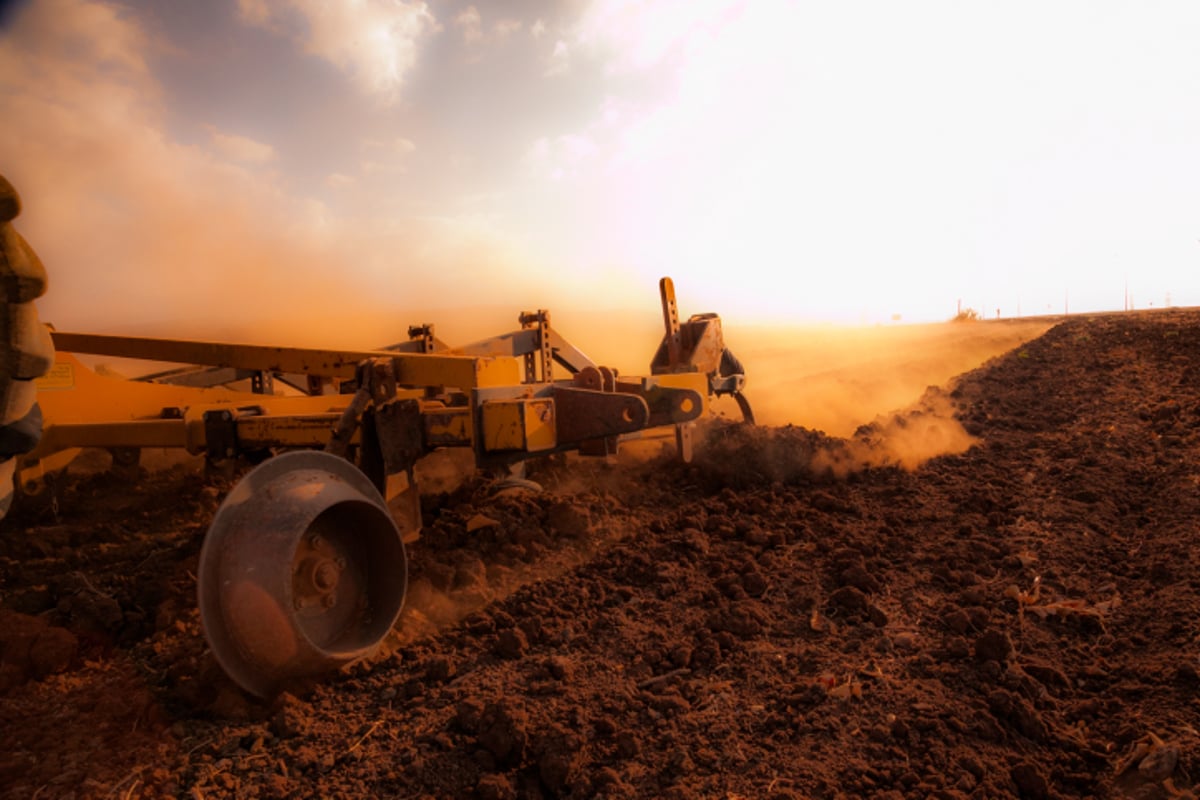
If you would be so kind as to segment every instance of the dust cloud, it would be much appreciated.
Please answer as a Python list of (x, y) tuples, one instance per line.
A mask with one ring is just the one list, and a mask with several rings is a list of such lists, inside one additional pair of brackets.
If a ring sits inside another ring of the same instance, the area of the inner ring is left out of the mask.
[(911, 471), (933, 457), (964, 452), (977, 442), (954, 417), (952, 401), (942, 388), (930, 387), (921, 398), (906, 409), (877, 417), (871, 424), (860, 426), (850, 438), (839, 438), (799, 426), (761, 426), (725, 419), (713, 419), (701, 425), (695, 466), (712, 491), (727, 487), (741, 489), (772, 484), (799, 484), (843, 479), (852, 473), (872, 467), (897, 467)]
[[(952, 401), (940, 388), (948, 387), (954, 378), (1046, 332), (1055, 320), (1024, 319), (995, 321), (861, 327), (833, 326), (746, 326), (725, 322), (725, 342), (746, 366), (746, 392), (761, 427), (798, 426), (844, 444), (825, 448), (816, 463), (840, 475), (858, 467), (894, 464), (911, 470), (932, 457), (966, 451), (974, 441), (955, 419)], [(648, 375), (650, 361), (662, 335), (661, 320), (650, 298), (651, 311), (611, 310), (552, 310), (551, 327), (595, 361), (618, 369), (623, 375)], [(483, 307), (388, 314), (359, 312), (353, 324), (341, 327), (338, 342), (347, 346), (372, 347), (403, 339), (409, 323), (434, 322), (437, 335), (453, 347), (517, 329), (517, 313), (539, 307), (532, 303), (520, 308)], [(713, 406), (718, 416), (740, 420), (737, 405), (726, 397)], [(278, 340), (302, 332), (303, 324), (280, 325)], [(307, 339), (318, 329), (308, 328)]]
[[(831, 325), (785, 325), (768, 327), (723, 320), (724, 341), (746, 366), (746, 391), (758, 423), (773, 426), (794, 424), (843, 438), (879, 416), (914, 404), (930, 386), (944, 386), (953, 378), (1046, 332), (1053, 320), (1023, 319), (1019, 320), (854, 327)], [(654, 297), (648, 297), (649, 311), (609, 310), (567, 310), (552, 314), (552, 327), (598, 363), (617, 368), (624, 375), (648, 374), (650, 361), (662, 337), (662, 325)], [(453, 332), (467, 328), (474, 337), (497, 333), (474, 324), (475, 315), (449, 312), (446, 326), (438, 321), (438, 334), (452, 344), (464, 341)], [(491, 321), (514, 327), (516, 310), (506, 316), (492, 309)], [(716, 410), (737, 418), (736, 404), (719, 404)]]
[(739, 355), (747, 367), (747, 389), (760, 426), (752, 427), (727, 420), (715, 422), (704, 430), (699, 466), (713, 483), (738, 487), (763, 482), (790, 482), (841, 477), (867, 467), (895, 466), (911, 470), (936, 456), (966, 452), (976, 441), (955, 418), (955, 407), (948, 392), (955, 377), (1044, 333), (1053, 324), (1047, 321), (1022, 321), (927, 325), (863, 329), (748, 329), (738, 333)]
[(727, 331), (727, 341), (747, 367), (747, 391), (759, 423), (771, 425), (795, 424), (822, 431), (832, 436), (849, 437), (860, 426), (894, 410), (905, 408), (922, 396), (928, 386), (944, 386), (953, 378), (1046, 332), (1052, 323), (1034, 320), (886, 326), (867, 328), (834, 327), (750, 328)]
[(954, 406), (949, 396), (938, 387), (930, 387), (916, 403), (903, 411), (878, 417), (871, 424), (860, 427), (845, 446), (850, 459), (830, 465), (836, 470), (852, 469), (854, 465), (877, 466), (895, 465), (911, 470), (935, 456), (963, 453), (978, 441), (967, 432), (954, 416)]
[(116, 4), (55, 0), (22, 8), (0, 39), (0, 98), (7, 115), (0, 129), (0, 164), (24, 201), (17, 228), (46, 264), (51, 289), (39, 302), (40, 317), (66, 331), (321, 347), (363, 347), (404, 339), (405, 324), (416, 321), (396, 309), (515, 301), (547, 304), (555, 272), (532, 261), (520, 243), (478, 216), (431, 208), (411, 209), (363, 195), (371, 210), (352, 213), (327, 192), (302, 190), (271, 158), (271, 147), (207, 125), (210, 136), (177, 140), (163, 102), (166, 90), (146, 56), (157, 53), (154, 34)]
[[(800, 468), (828, 469), (837, 476), (863, 466), (894, 464), (911, 470), (934, 456), (964, 452), (974, 441), (954, 417), (953, 401), (937, 387), (948, 387), (954, 378), (1046, 332), (1054, 320), (1018, 320), (863, 327), (833, 326), (746, 326), (724, 322), (725, 343), (744, 362), (747, 378), (745, 391), (760, 427), (796, 426), (819, 436), (820, 444), (796, 435), (763, 438), (755, 443), (786, 466), (767, 471), (779, 477)], [(584, 318), (575, 342), (595, 359), (620, 368), (624, 374), (645, 373), (662, 331), (655, 317), (631, 315)], [(718, 414), (731, 419), (741, 419), (734, 402), (724, 399), (714, 405)], [(559, 330), (572, 337), (563, 323)]]

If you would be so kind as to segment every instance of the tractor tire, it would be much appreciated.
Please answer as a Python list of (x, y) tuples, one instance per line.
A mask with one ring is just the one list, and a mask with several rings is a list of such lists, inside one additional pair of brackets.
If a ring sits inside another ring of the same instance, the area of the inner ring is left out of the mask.
[(33, 300), (45, 293), (47, 283), (46, 272), (40, 260), (28, 244), (10, 224), (20, 213), (20, 201), (15, 188), (0, 175), (0, 519), (8, 513), (15, 492), (14, 479), (20, 456), (36, 447), (42, 431), (42, 415), (36, 403), (36, 387), (33, 381), (47, 372), (54, 360), (54, 350), (49, 330), (40, 322)]

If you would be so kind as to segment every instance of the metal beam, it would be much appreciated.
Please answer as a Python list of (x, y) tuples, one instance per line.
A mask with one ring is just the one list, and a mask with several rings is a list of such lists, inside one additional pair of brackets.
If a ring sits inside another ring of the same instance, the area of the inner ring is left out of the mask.
[(374, 350), (355, 351), (237, 344), (77, 333), (53, 331), (54, 346), (61, 351), (221, 367), (346, 378), (354, 378), (358, 362), (374, 358), (395, 359), (397, 380), (404, 386), (447, 386), (466, 390), (486, 386), (520, 383), (519, 362), (514, 358), (459, 356), (432, 354), (403, 354)]
[[(452, 349), (454, 354), (498, 356), (502, 355), (521, 356), (539, 352), (539, 332), (535, 327), (500, 335)], [(573, 375), (588, 366), (597, 366), (593, 361), (552, 328), (547, 328), (549, 336), (553, 359)]]

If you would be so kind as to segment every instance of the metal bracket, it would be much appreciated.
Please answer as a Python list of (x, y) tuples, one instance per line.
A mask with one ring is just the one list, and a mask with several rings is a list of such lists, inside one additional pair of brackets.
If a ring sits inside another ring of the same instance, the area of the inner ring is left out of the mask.
[(646, 428), (650, 415), (649, 407), (642, 398), (635, 395), (560, 386), (556, 385), (553, 390), (556, 413), (557, 438), (559, 445), (570, 444), (617, 436)]
[(203, 419), (205, 434), (206, 456), (209, 461), (225, 460), (234, 458), (237, 453), (237, 434), (236, 419), (233, 410), (222, 409), (203, 412)]
[(381, 450), (385, 472), (389, 475), (408, 471), (426, 451), (423, 439), (423, 421), (420, 401), (413, 399), (402, 399), (376, 406), (374, 418), (375, 428)]
[(542, 383), (552, 381), (553, 356), (550, 329), (550, 311), (540, 308), (536, 313), (522, 312), (518, 319), (523, 329), (532, 329), (536, 331), (537, 340), (536, 351), (525, 354), (525, 383), (538, 382), (538, 374)]
[(251, 416), (261, 416), (264, 412), (260, 406), (244, 406), (231, 409), (221, 409), (205, 411), (202, 417), (205, 433), (205, 446), (206, 456), (210, 462), (235, 458), (240, 452), (238, 439), (237, 422), (239, 418)]
[(682, 361), (682, 351), (681, 330), (674, 286), (672, 279), (668, 277), (663, 277), (659, 284), (665, 332), (664, 340), (667, 347), (668, 359), (668, 366), (672, 369), (676, 368)]
[(251, 391), (255, 394), (274, 394), (274, 380), (273, 375), (270, 371), (258, 370), (251, 375)]
[(434, 332), (435, 326), (431, 323), (423, 323), (423, 324), (409, 327), (407, 332), (410, 341), (414, 341), (420, 344), (420, 352), (429, 353), (435, 353), (435, 343)]

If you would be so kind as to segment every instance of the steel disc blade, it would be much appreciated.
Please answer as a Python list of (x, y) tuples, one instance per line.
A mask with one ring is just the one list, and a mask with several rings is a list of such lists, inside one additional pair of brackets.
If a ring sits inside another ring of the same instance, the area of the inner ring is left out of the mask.
[(277, 456), (249, 472), (222, 503), (206, 536), (200, 559), (198, 590), (202, 624), (215, 658), (234, 681), (257, 696), (270, 696), (289, 681), (323, 673), (368, 654), (388, 632), (401, 611), (408, 569), (401, 534), (382, 499), (369, 480), (350, 463), (327, 453), (306, 450)]

